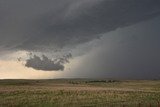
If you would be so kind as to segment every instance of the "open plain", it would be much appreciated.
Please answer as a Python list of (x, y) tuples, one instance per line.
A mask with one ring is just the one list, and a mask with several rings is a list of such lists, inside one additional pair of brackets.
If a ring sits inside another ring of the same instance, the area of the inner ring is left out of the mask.
[(111, 80), (85, 79), (56, 79), (52, 80), (0, 80), (0, 107), (87, 107), (141, 107), (159, 107), (160, 105), (160, 81), (158, 80), (124, 80), (120, 81), (116, 80)]

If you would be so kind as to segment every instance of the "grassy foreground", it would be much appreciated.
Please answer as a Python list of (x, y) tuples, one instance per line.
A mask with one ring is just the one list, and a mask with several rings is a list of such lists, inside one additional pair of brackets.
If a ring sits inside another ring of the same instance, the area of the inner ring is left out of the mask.
[(151, 81), (147, 80), (131, 81), (120, 81), (106, 80), (72, 79), (60, 79), (58, 80), (0, 80), (0, 107), (160, 107), (160, 94), (160, 82), (159, 80)]

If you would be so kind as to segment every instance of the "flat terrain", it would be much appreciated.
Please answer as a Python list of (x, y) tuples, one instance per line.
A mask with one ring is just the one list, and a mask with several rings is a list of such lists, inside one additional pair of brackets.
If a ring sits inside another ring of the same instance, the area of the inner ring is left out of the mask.
[(153, 81), (145, 80), (133, 80), (131, 81), (127, 80), (123, 81), (111, 80), (104, 80), (82, 79), (58, 79), (56, 80), (0, 80), (0, 107), (160, 107), (160, 103), (158, 106), (158, 104), (160, 101), (160, 80), (151, 80)]

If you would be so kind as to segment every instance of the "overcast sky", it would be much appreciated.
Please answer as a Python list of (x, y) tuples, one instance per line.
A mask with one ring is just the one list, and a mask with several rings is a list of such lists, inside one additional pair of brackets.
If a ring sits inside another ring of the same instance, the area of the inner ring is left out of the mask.
[(160, 25), (160, 0), (11, 0), (1, 0), (0, 3), (0, 79), (7, 78), (37, 79), (46, 78), (104, 78), (137, 79), (160, 79)]

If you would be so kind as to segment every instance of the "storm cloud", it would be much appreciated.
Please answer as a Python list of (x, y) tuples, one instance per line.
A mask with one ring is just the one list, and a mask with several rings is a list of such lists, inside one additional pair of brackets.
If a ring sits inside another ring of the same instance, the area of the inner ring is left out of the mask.
[(4, 1), (0, 1), (0, 34), (1, 38), (0, 40), (1, 50), (7, 49), (8, 50), (19, 50), (36, 51), (34, 50), (40, 51), (48, 49), (56, 50), (61, 49), (65, 47), (69, 47), (70, 48), (75, 47), (80, 44), (82, 44), (97, 38), (101, 37), (101, 34), (111, 31), (143, 21), (151, 19), (159, 15), (160, 13), (160, 0), (132, 0), (134, 1), (128, 0), (44, 0), (33, 0), (35, 1), (30, 0), (24, 1), (26, 0), (16, 0), (12, 1), (6, 0)]
[(26, 60), (26, 64), (25, 65), (26, 67), (30, 67), (37, 70), (52, 71), (59, 71), (59, 70), (63, 71), (65, 67), (64, 66), (65, 63), (69, 63), (69, 59), (73, 56), (70, 54), (64, 56), (61, 58), (59, 58), (52, 60), (47, 57), (48, 56), (42, 55), (42, 58), (38, 56), (34, 55), (33, 56)]
[[(32, 68), (36, 70), (50, 71), (64, 71), (61, 76), (65, 75), (67, 77), (99, 77), (108, 78), (112, 77), (133, 78), (150, 78), (159, 78), (160, 64), (160, 30), (159, 32), (160, 24), (160, 0), (0, 0), (0, 60), (10, 61), (18, 57), (22, 57), (17, 61), (25, 61), (25, 67)], [(28, 57), (25, 53), (33, 53), (33, 55)], [(0, 68), (1, 71), (5, 70)], [(71, 61), (72, 56), (73, 54), (73, 58)], [(12, 69), (8, 67), (9, 70)], [(55, 72), (60, 73), (62, 72)]]

